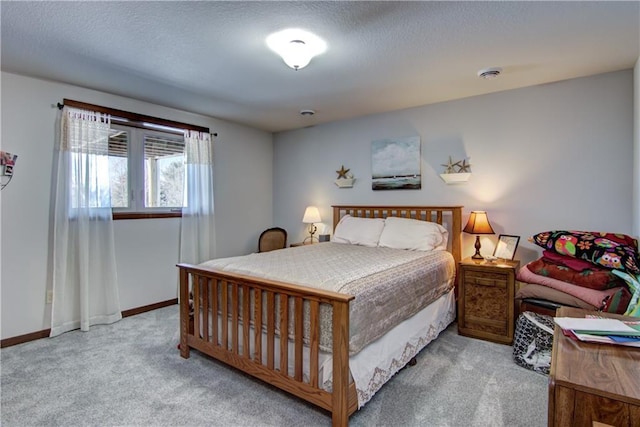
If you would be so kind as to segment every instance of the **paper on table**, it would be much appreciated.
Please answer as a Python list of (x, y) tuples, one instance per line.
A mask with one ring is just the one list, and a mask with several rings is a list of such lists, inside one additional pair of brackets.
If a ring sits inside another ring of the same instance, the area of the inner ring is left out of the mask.
[(598, 319), (590, 318), (579, 318), (557, 317), (553, 321), (563, 329), (574, 330), (572, 331), (590, 334), (605, 335), (630, 335), (635, 336), (640, 335), (640, 325), (629, 326), (628, 324), (617, 319), (602, 318)]
[(638, 346), (640, 346), (640, 336), (622, 336), (610, 335), (607, 337), (617, 343), (622, 343), (631, 342), (638, 343)]
[(586, 342), (597, 343), (604, 343), (618, 345), (640, 348), (640, 340), (633, 339), (629, 341), (621, 341), (622, 337), (616, 337), (601, 335), (595, 335), (576, 333), (574, 332), (573, 334), (578, 340)]

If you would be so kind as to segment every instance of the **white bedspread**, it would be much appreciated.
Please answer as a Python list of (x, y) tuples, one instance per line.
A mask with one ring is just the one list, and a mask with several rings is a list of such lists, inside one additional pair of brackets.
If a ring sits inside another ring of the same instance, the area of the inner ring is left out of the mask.
[[(355, 300), (350, 303), (350, 338), (349, 347), (350, 355), (356, 354), (366, 345), (385, 334), (395, 326), (410, 317), (447, 292), (452, 288), (455, 274), (455, 264), (450, 253), (443, 251), (432, 251), (428, 252), (368, 247), (329, 242), (237, 257), (217, 259), (206, 262), (201, 265), (212, 269), (285, 282), (337, 292), (355, 295)], [(326, 351), (331, 350), (331, 323), (330, 307), (322, 305), (320, 316), (321, 329), (320, 338), (321, 348)], [(305, 330), (308, 334), (309, 325), (306, 321)]]

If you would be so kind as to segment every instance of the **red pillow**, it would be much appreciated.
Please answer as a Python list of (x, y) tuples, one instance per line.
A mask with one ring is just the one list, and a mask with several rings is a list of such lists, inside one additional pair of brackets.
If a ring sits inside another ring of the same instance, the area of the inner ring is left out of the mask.
[(543, 257), (526, 265), (531, 272), (539, 275), (552, 278), (583, 287), (596, 290), (604, 290), (615, 287), (626, 286), (626, 282), (614, 274), (610, 270), (602, 268), (598, 268), (590, 264), (589, 267), (580, 271), (576, 271), (562, 264), (556, 264), (547, 260)]
[(547, 250), (543, 250), (543, 258), (547, 260), (556, 264), (563, 265), (572, 269), (579, 272), (584, 270), (591, 269), (595, 266), (592, 263), (564, 255), (559, 254), (555, 252)]

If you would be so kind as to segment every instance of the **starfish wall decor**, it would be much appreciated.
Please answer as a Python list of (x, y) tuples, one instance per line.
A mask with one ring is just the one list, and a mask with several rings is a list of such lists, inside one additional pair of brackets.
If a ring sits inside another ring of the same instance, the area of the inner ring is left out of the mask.
[(445, 174), (462, 173), (469, 173), (471, 172), (470, 168), (471, 164), (467, 162), (467, 158), (460, 161), (453, 162), (451, 156), (449, 156), (449, 160), (447, 164), (442, 164), (441, 166), (445, 167)]
[(472, 172), (470, 170), (471, 164), (467, 163), (467, 159), (463, 159), (458, 171), (458, 173), (468, 173)]
[(471, 175), (471, 171), (470, 169), (471, 165), (466, 158), (462, 160), (454, 162), (451, 156), (449, 156), (449, 160), (447, 164), (442, 164), (441, 166), (445, 167), (445, 171), (439, 176), (448, 184), (454, 184), (463, 183), (467, 181)]
[(343, 178), (347, 178), (347, 173), (351, 170), (349, 169), (344, 169), (346, 168), (342, 165), (340, 170), (336, 171), (337, 175), (338, 173), (338, 179)]
[(443, 166), (446, 168), (444, 173), (455, 173), (455, 167), (460, 167), (460, 161), (456, 162), (453, 162), (451, 156), (449, 156), (449, 160), (448, 164), (444, 164), (440, 165)]
[(355, 177), (354, 179), (353, 174), (349, 173), (350, 169), (345, 169), (344, 165), (342, 165), (340, 170), (337, 170), (338, 177), (335, 181), (336, 185), (341, 188), (349, 188), (353, 187), (353, 183), (355, 182)]

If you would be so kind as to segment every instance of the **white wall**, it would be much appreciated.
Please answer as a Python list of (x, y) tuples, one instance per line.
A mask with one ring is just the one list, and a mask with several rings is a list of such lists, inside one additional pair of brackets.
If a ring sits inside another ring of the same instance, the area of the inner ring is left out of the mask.
[(633, 185), (633, 232), (635, 236), (640, 235), (640, 58), (638, 58), (634, 68), (634, 114), (633, 118), (634, 128), (634, 162)]
[[(392, 112), (277, 134), (274, 139), (274, 217), (279, 225), (287, 229), (293, 241), (304, 238), (305, 229), (301, 221), (305, 206), (313, 203), (320, 208), (324, 224), (331, 227), (331, 204), (358, 204), (465, 205), (464, 222), (470, 210), (487, 210), (495, 232), (522, 236), (516, 257), (527, 263), (539, 256), (540, 250), (525, 239), (543, 230), (568, 228), (632, 233), (633, 121), (633, 72), (628, 70)], [(420, 135), (422, 143), (422, 190), (371, 191), (371, 140), (409, 135)], [(467, 184), (446, 185), (439, 176), (450, 154), (456, 160), (469, 156), (473, 175)], [(357, 181), (352, 189), (340, 189), (333, 182), (341, 165), (350, 168)], [(496, 236), (482, 238), (484, 254), (492, 254)], [(473, 236), (464, 235), (463, 255), (473, 255)]]
[[(272, 225), (272, 166), (273, 150), (271, 134), (220, 120), (82, 88), (25, 77), (3, 72), (1, 76), (2, 149), (19, 155), (13, 180), (1, 193), (1, 335), (3, 339), (50, 328), (50, 305), (45, 304), (46, 289), (50, 286), (50, 189), (52, 173), (54, 130), (58, 109), (51, 107), (65, 98), (207, 127), (219, 134), (215, 148), (215, 194), (217, 235), (216, 242), (218, 256), (230, 256), (256, 251), (258, 233)], [(175, 266), (178, 256), (179, 219), (116, 220), (115, 231), (121, 306), (124, 310), (174, 298), (177, 294), (177, 270)]]

